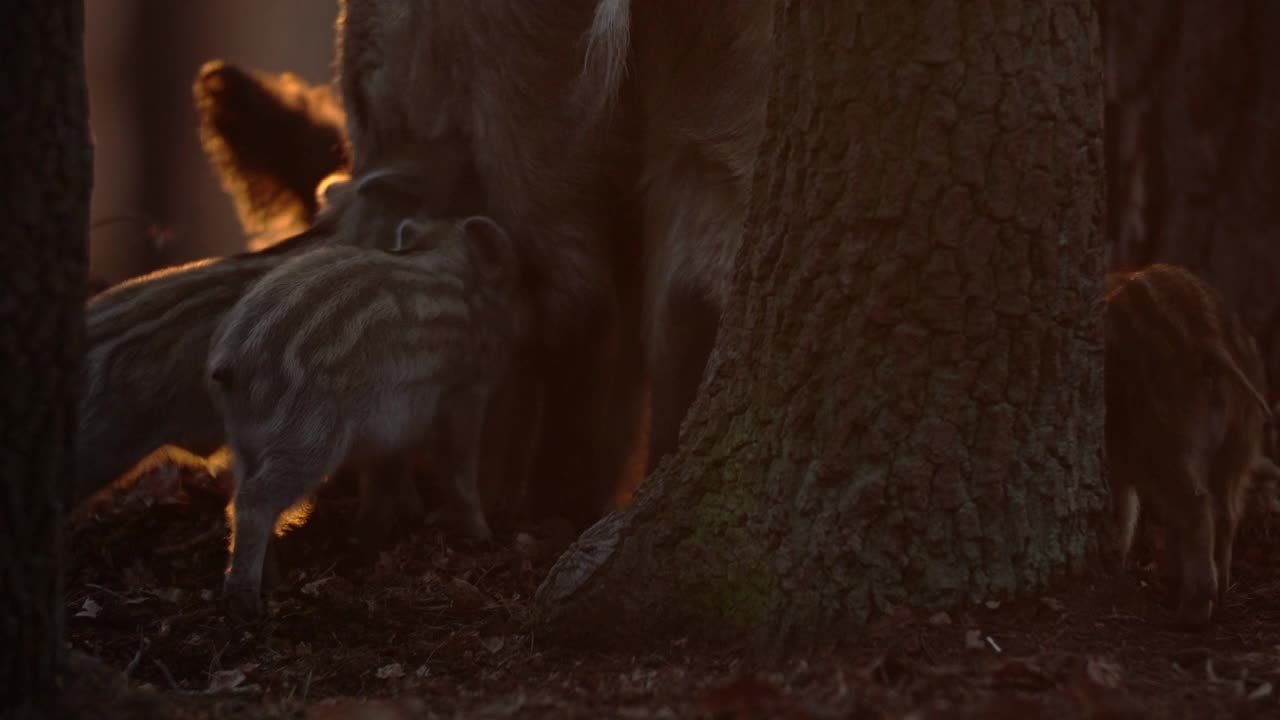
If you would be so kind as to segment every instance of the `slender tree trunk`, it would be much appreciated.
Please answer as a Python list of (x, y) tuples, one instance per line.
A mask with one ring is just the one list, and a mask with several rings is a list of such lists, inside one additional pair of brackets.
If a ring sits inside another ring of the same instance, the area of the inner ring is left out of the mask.
[(1097, 561), (1108, 496), (1101, 467), (1102, 85), (1099, 31), (1089, 0), (973, 7), (963, 3), (798, 0), (778, 6), (779, 56), (743, 251), (739, 253), (734, 292), (701, 390), (685, 424), (679, 450), (640, 487), (633, 504), (595, 524), (559, 561), (538, 593), (541, 616), (555, 633), (599, 640), (650, 638), (672, 632), (790, 644), (820, 644), (896, 605), (930, 608), (1033, 594)]
[(1160, 260), (1185, 266), (1213, 284), (1261, 342), (1273, 387), (1280, 369), (1280, 298), (1275, 279), (1280, 276), (1280, 204), (1274, 202), (1280, 190), (1280, 78), (1273, 70), (1280, 65), (1280, 4), (1265, 0), (1223, 3), (1210, 0), (1115, 0), (1104, 4), (1107, 57), (1107, 152), (1110, 268), (1131, 270)]
[(0, 41), (0, 64), (5, 68), (0, 85), (0, 157), (10, 178), (0, 197), (0, 377), (5, 385), (0, 412), (0, 560), (0, 715), (41, 717), (55, 690), (63, 655), (63, 621), (60, 538), (63, 496), (73, 472), (73, 439), (81, 346), (87, 225), (92, 166), (82, 42), (83, 10), (82, 0), (16, 0), (7, 7), (5, 40)]

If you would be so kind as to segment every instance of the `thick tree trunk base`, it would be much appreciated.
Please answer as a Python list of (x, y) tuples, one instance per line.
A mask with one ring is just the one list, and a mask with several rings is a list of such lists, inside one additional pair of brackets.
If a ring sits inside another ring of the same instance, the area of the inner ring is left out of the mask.
[(10, 177), (0, 201), (0, 382), (4, 383), (0, 414), (0, 617), (0, 716), (42, 717), (55, 694), (65, 652), (61, 528), (66, 491), (74, 474), (74, 440), (82, 342), (87, 226), (92, 167), (82, 41), (83, 9), (82, 0), (23, 0), (7, 5), (5, 40), (0, 42), (0, 116), (5, 119), (0, 158)]
[(901, 606), (929, 609), (1034, 595), (1100, 562), (1109, 504), (1102, 463), (1102, 87), (1097, 19), (1088, 0), (1045, 5), (1007, 5), (970, 13), (948, 3), (839, 3), (804, 0), (778, 6), (778, 63), (752, 209), (732, 295), (702, 387), (683, 428), (680, 448), (639, 490), (632, 505), (592, 526), (554, 567), (537, 595), (544, 628), (562, 638), (613, 644), (685, 636), (777, 649), (837, 644), (875, 615)]

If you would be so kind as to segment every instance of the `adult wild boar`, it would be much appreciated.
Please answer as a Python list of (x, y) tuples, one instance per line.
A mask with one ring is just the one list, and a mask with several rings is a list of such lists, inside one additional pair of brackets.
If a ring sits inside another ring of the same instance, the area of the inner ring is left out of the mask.
[[(582, 526), (596, 519), (611, 499), (636, 429), (641, 387), (637, 297), (639, 237), (627, 206), (631, 169), (624, 115), (613, 112), (607, 97), (617, 92), (626, 45), (586, 44), (598, 12), (608, 14), (610, 3), (582, 0), (552, 3), (494, 2), (459, 3), (442, 0), (346, 0), (340, 15), (340, 79), (356, 175), (386, 167), (400, 174), (402, 191), (427, 195), (424, 203), (451, 216), (474, 210), (450, 206), (444, 197), (431, 197), (432, 166), (451, 163), (461, 149), (479, 189), (484, 213), (512, 231), (535, 310), (537, 334), (523, 361), (532, 376), (508, 383), (539, 382), (545, 386), (546, 407), (530, 498), (537, 513), (563, 514)], [(606, 48), (598, 64), (594, 59), (597, 48)]]
[[(742, 229), (763, 126), (767, 88), (759, 80), (771, 71), (773, 6), (763, 3), (602, 0), (541, 7), (499, 2), (460, 5), (419, 0), (347, 0), (341, 21), (342, 83), (356, 168), (387, 166), (396, 159), (435, 157), (461, 137), (468, 143), (486, 199), (485, 211), (509, 223), (521, 217), (528, 260), (542, 268), (543, 326), (548, 335), (547, 358), (581, 357), (582, 342), (563, 333), (585, 314), (606, 308), (612, 292), (619, 308), (641, 307), (641, 337), (651, 389), (650, 465), (675, 446), (680, 424), (695, 394), (715, 338)], [(605, 178), (623, 187), (625, 204), (642, 228), (640, 238), (622, 236), (597, 213), (612, 199), (597, 192)], [(626, 387), (609, 406), (622, 437), (630, 431), (632, 388)], [(620, 327), (622, 340), (632, 333), (625, 314), (600, 314), (596, 328)], [(637, 240), (643, 261), (638, 286), (631, 266)], [(594, 360), (624, 362), (627, 356), (605, 353)], [(639, 157), (627, 157), (618, 146), (638, 146)], [(406, 171), (408, 186), (421, 173)]]
[[(641, 116), (642, 159), (637, 185), (642, 216), (644, 261), (643, 316), (646, 363), (651, 385), (650, 469), (676, 445), (681, 423), (695, 396), (718, 331), (720, 318), (726, 304), (733, 263), (740, 245), (763, 128), (773, 56), (773, 4), (715, 0), (693, 3), (676, 0), (628, 0), (615, 4), (631, 6), (631, 52), (636, 110)], [(620, 30), (596, 27), (596, 35), (622, 34)], [(605, 16), (618, 23), (619, 10)]]

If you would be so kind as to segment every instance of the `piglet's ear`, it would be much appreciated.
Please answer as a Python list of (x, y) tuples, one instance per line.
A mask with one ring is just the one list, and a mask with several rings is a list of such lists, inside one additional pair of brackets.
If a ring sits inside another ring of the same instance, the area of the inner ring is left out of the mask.
[(335, 206), (341, 203), (342, 196), (350, 193), (352, 184), (350, 175), (344, 172), (336, 172), (329, 175), (321, 181), (316, 190), (316, 203), (321, 211)]
[(395, 242), (391, 252), (404, 252), (416, 250), (428, 250), (432, 248), (423, 247), (423, 240), (427, 235), (428, 226), (413, 219), (404, 219), (397, 226)]
[(468, 256), (482, 274), (488, 277), (495, 277), (512, 271), (516, 261), (513, 243), (505, 230), (489, 217), (481, 216), (472, 216), (462, 222), (461, 228)]
[(202, 66), (193, 87), (202, 144), (209, 160), (228, 193), (233, 197), (243, 226), (250, 233), (288, 227), (301, 231), (313, 220), (317, 209), (316, 188), (325, 176), (349, 168), (344, 116), (339, 102), (327, 85), (312, 86), (291, 74), (272, 75), (244, 69), (218, 60)]

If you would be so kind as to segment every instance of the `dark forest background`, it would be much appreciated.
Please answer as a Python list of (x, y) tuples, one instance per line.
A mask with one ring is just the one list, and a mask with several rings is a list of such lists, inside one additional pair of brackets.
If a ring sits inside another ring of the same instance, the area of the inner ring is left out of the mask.
[(218, 0), (214, 2), (171, 2), (167, 0), (101, 0), (85, 4), (85, 50), (90, 99), (90, 122), (95, 142), (95, 173), (91, 212), (90, 273), (96, 281), (116, 282), (158, 267), (241, 250), (245, 242), (231, 201), (222, 190), (201, 150), (191, 88), (199, 66), (214, 57), (273, 73), (290, 71), (310, 82), (326, 82), (332, 75), (334, 22), (337, 12), (337, 0)]

